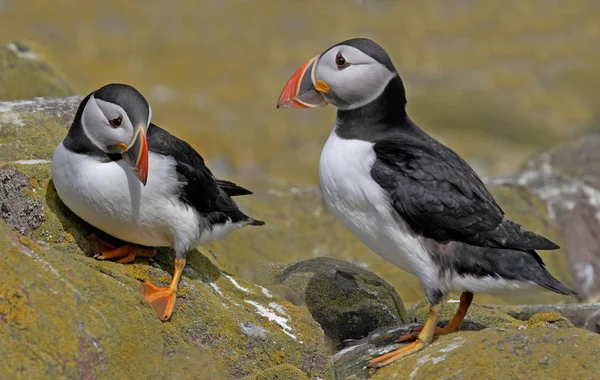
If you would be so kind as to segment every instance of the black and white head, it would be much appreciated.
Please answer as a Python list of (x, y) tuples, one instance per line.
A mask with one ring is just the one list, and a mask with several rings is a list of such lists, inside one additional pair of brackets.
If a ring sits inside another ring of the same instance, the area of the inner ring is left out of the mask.
[(331, 47), (324, 52), (311, 59), (298, 69), (291, 77), (284, 88), (278, 102), (277, 106), (287, 108), (305, 108), (323, 106), (329, 103), (341, 110), (352, 110), (368, 104), (379, 98), (392, 79), (399, 77), (397, 72), (385, 50), (371, 40), (364, 38), (355, 38), (340, 43)]
[(123, 158), (144, 185), (146, 184), (148, 171), (148, 150), (146, 138), (146, 131), (151, 121), (151, 108), (142, 94), (133, 87), (123, 84), (109, 84), (91, 93), (81, 115), (81, 124), (86, 135), (98, 148), (109, 154), (122, 154)]

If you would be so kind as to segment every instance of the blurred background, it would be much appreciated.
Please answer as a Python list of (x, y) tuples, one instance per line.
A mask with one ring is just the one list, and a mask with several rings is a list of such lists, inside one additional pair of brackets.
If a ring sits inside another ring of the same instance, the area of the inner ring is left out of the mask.
[(92, 1), (68, 0), (0, 0), (0, 39), (4, 43), (16, 40), (25, 41), (62, 71), (77, 94), (84, 95), (109, 82), (124, 82), (139, 88), (153, 106), (153, 122), (190, 142), (205, 157), (216, 174), (239, 182), (255, 191), (259, 197), (270, 189), (318, 186), (318, 158), (336, 115), (333, 107), (310, 110), (275, 110), (276, 101), (289, 76), (308, 59), (343, 39), (362, 36), (374, 39), (388, 51), (407, 88), (409, 114), (418, 125), (465, 157), (481, 175), (502, 175), (516, 170), (534, 153), (572, 137), (600, 129), (600, 2), (595, 0), (540, 0), (518, 1), (500, 0), (340, 1), (114, 0)]

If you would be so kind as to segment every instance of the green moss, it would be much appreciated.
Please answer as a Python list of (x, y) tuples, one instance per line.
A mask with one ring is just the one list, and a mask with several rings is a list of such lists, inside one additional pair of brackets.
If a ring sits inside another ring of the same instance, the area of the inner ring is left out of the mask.
[(0, 132), (0, 142), (3, 148), (0, 152), (0, 161), (6, 161), (36, 159), (51, 159), (55, 149), (65, 136), (67, 126), (67, 122), (54, 116), (38, 112), (28, 112), (21, 111), (17, 112), (8, 112), (0, 113), (0, 122), (2, 125)]
[(38, 53), (34, 52), (32, 47), (19, 42), (6, 45), (0, 47), (0, 100), (23, 99), (28, 99), (36, 97), (59, 97), (73, 95), (73, 91), (63, 76)]
[(297, 368), (291, 365), (287, 364), (283, 364), (273, 367), (269, 368), (265, 370), (259, 371), (251, 376), (244, 377), (243, 380), (305, 380), (303, 379), (309, 380), (306, 374)]

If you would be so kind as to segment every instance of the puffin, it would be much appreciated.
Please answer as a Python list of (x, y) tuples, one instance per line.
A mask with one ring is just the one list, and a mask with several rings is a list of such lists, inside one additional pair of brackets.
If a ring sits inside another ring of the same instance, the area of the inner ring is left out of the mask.
[[(306, 62), (290, 77), (279, 98), (276, 108), (312, 108), (330, 104), (338, 108), (333, 128), (322, 150), (319, 166), (320, 185), (328, 207), (347, 228), (371, 250), (399, 268), (418, 277), (430, 304), (428, 319), (424, 325), (399, 338), (399, 342), (410, 342), (387, 354), (374, 358), (367, 363), (367, 367), (382, 367), (420, 350), (430, 344), (434, 336), (458, 330), (468, 310), (475, 292), (514, 295), (525, 294), (543, 289), (569, 296), (577, 295), (551, 275), (536, 250), (552, 250), (560, 248), (554, 242), (527, 229), (507, 218), (476, 172), (455, 152), (430, 136), (409, 118), (406, 108), (407, 101), (403, 82), (386, 51), (374, 41), (364, 38), (355, 38), (338, 43)], [(461, 293), (458, 310), (446, 327), (436, 327), (442, 301), (452, 292)]]
[(187, 143), (151, 122), (152, 113), (150, 105), (139, 91), (127, 84), (110, 83), (88, 94), (80, 104), (66, 137), (57, 147), (52, 157), (52, 174), (54, 186), (62, 202), (81, 219), (109, 235), (128, 243), (117, 248), (96, 237), (97, 243), (92, 246), (105, 249), (94, 256), (99, 260), (116, 259), (124, 263), (132, 261), (136, 255), (150, 257), (156, 254), (156, 247), (172, 247), (174, 251), (174, 273), (169, 286), (164, 288), (145, 281), (141, 285), (141, 293), (151, 305), (160, 321), (166, 321), (171, 317), (175, 304), (177, 288), (185, 265), (187, 252), (199, 245), (205, 245), (221, 239), (233, 231), (245, 226), (263, 226), (264, 222), (250, 217), (239, 209), (232, 197), (253, 193), (232, 182), (215, 178), (200, 154)]

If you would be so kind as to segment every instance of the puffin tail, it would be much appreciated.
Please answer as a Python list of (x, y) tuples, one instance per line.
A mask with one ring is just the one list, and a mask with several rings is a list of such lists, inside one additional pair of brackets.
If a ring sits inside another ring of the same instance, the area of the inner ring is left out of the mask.
[(219, 188), (220, 188), (231, 197), (235, 196), (250, 195), (254, 193), (230, 181), (218, 179), (215, 179), (216, 182)]
[(265, 225), (265, 222), (260, 220), (252, 219), (254, 218), (249, 218), (249, 223), (247, 224), (254, 226), (261, 226)]

